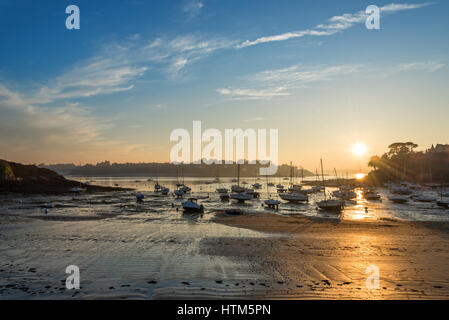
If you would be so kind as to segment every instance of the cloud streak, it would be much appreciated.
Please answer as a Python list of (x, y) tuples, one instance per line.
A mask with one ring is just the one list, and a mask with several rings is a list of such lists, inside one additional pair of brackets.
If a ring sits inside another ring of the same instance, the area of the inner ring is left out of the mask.
[(327, 81), (337, 77), (341, 77), (357, 73), (362, 71), (364, 67), (360, 65), (346, 65), (318, 67), (306, 67), (295, 65), (286, 68), (264, 71), (251, 76), (247, 79), (249, 83), (247, 87), (240, 88), (230, 87), (217, 89), (217, 92), (234, 100), (245, 100), (270, 99), (278, 97), (291, 95), (291, 90), (313, 82)]
[[(346, 13), (342, 15), (332, 17), (324, 24), (318, 24), (315, 28), (288, 32), (276, 35), (264, 36), (251, 41), (247, 40), (237, 45), (236, 48), (239, 49), (264, 43), (284, 41), (296, 38), (300, 38), (306, 36), (329, 36), (350, 28), (357, 24), (365, 22), (368, 16), (363, 10), (356, 13)], [(380, 8), (381, 14), (392, 14), (401, 11), (418, 9), (427, 6), (434, 4), (426, 1), (426, 3), (416, 4), (397, 4), (393, 3)]]

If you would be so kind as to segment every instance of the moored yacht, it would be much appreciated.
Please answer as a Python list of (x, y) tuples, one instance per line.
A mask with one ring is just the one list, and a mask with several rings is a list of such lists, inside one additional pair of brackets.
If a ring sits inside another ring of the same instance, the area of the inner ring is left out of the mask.
[(389, 200), (392, 202), (401, 204), (406, 203), (409, 201), (409, 197), (404, 195), (393, 195), (389, 197)]
[(185, 212), (200, 212), (198, 213), (204, 212), (204, 208), (203, 205), (199, 205), (197, 202), (197, 199), (193, 198), (191, 198), (181, 204)]
[(320, 210), (326, 211), (339, 213), (340, 212), (344, 209), (344, 201), (335, 199), (330, 199), (328, 200), (324, 200), (317, 202), (317, 205)]
[(320, 159), (321, 169), (323, 188), (322, 187), (323, 190), (324, 200), (317, 202), (317, 206), (320, 210), (335, 213), (340, 213), (344, 208), (345, 203), (343, 200), (333, 199), (327, 199), (326, 196), (326, 189), (324, 175), (323, 164), (322, 159)]
[(234, 193), (230, 195), (230, 198), (234, 200), (236, 200), (241, 203), (244, 203), (246, 201), (252, 200), (254, 199), (253, 195), (248, 194), (244, 192), (240, 193)]
[(294, 203), (301, 202), (308, 202), (308, 197), (307, 195), (296, 192), (289, 192), (287, 193), (280, 193), (279, 196), (281, 199), (286, 201)]

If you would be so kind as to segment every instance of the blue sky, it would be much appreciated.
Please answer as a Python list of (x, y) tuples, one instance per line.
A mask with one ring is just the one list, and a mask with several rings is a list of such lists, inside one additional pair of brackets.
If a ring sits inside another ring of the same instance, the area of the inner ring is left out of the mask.
[[(436, 142), (448, 142), (447, 120), (449, 115), (447, 86), (448, 80), (449, 27), (447, 2), (403, 1), (237, 1), (225, 0), (144, 1), (22, 1), (0, 0), (0, 36), (2, 43), (0, 54), (0, 157), (31, 163), (45, 162), (148, 161), (169, 161), (169, 134), (175, 128), (191, 129), (192, 120), (201, 120), (205, 128), (279, 128), (280, 161), (291, 161), (312, 168), (322, 155), (330, 164), (343, 170), (358, 167), (359, 161), (348, 151), (355, 142), (365, 143), (371, 154), (381, 154), (389, 143), (404, 140), (416, 141), (423, 149)], [(71, 4), (79, 5), (81, 13), (81, 30), (65, 29), (65, 7)], [(381, 30), (365, 29), (365, 7), (373, 4), (381, 8)]]

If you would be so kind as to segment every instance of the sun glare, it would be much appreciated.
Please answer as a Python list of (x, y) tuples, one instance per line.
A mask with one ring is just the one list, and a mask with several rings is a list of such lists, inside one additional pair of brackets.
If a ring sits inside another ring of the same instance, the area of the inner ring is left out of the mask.
[(355, 155), (360, 156), (364, 155), (367, 151), (367, 149), (365, 145), (360, 143), (356, 143), (353, 147), (353, 151)]
[(362, 173), (359, 173), (355, 174), (356, 179), (359, 180), (363, 179), (366, 175), (367, 174)]

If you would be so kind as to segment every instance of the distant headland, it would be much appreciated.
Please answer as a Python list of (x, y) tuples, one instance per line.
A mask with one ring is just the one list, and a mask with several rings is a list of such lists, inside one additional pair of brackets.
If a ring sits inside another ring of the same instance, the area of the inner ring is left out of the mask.
[(47, 168), (40, 168), (34, 165), (25, 165), (0, 159), (0, 194), (14, 193), (35, 194), (56, 194), (69, 193), (71, 189), (76, 188), (85, 192), (95, 192), (116, 191), (127, 190), (125, 189), (87, 185), (79, 182), (66, 179), (61, 175)]

